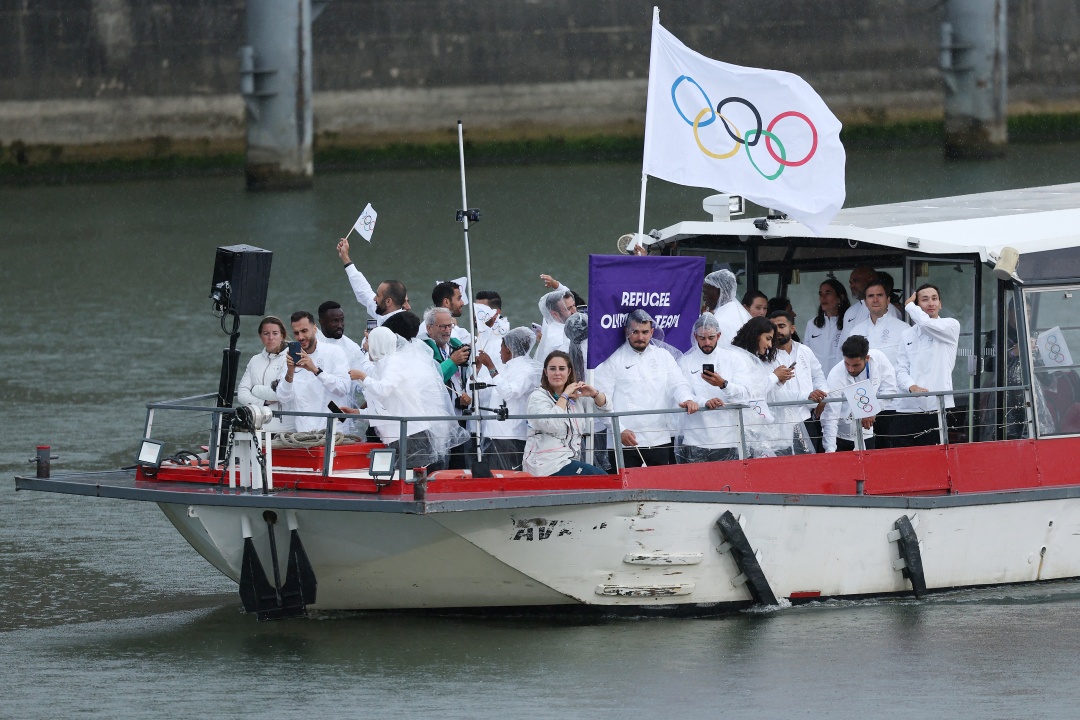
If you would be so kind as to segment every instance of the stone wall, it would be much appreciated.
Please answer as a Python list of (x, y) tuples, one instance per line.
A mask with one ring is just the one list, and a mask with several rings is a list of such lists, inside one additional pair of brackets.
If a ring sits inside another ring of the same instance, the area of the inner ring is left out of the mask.
[[(738, 64), (789, 70), (806, 77), (844, 120), (876, 121), (940, 115), (941, 89), (937, 68), (939, 0), (531, 0), (331, 0), (313, 26), (316, 130), (354, 136), (418, 133), (451, 126), (460, 116), (473, 128), (513, 129), (614, 128), (643, 122), (652, 5), (660, 5), (662, 23), (690, 46), (711, 57)], [(145, 138), (242, 140), (244, 117), (238, 91), (237, 50), (244, 42), (244, 0), (0, 0), (0, 142), (77, 144), (121, 142)], [(1010, 100), (1017, 109), (1076, 110), (1080, 103), (1080, 3), (1075, 0), (1010, 0)]]

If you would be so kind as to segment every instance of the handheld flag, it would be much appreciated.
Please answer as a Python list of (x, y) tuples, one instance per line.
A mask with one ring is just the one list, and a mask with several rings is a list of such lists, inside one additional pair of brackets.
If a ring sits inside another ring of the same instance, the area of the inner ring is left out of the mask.
[(851, 411), (852, 418), (856, 420), (875, 416), (882, 410), (881, 403), (876, 396), (874, 389), (869, 379), (847, 386), (842, 389), (844, 396)]
[(678, 184), (704, 187), (741, 195), (761, 206), (781, 210), (820, 235), (845, 202), (845, 152), (839, 138), (841, 124), (807, 82), (792, 73), (737, 66), (711, 59), (691, 50), (660, 25), (658, 14), (654, 12), (643, 162), (643, 173)]
[(747, 402), (751, 419), (755, 419), (769, 423), (775, 422), (775, 417), (772, 413), (765, 399), (749, 399)]
[(1048, 367), (1069, 366), (1073, 365), (1071, 354), (1060, 328), (1056, 326), (1040, 333), (1037, 338), (1036, 345), (1044, 365)]
[(373, 208), (369, 202), (363, 212), (354, 224), (353, 229), (362, 237), (370, 243), (377, 218), (377, 213)]

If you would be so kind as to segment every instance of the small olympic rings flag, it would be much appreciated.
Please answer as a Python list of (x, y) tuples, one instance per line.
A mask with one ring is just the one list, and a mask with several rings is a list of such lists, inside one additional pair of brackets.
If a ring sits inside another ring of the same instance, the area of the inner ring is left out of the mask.
[(1038, 334), (1036, 343), (1041, 361), (1047, 367), (1073, 366), (1071, 354), (1060, 327), (1056, 326)]
[(708, 58), (688, 48), (659, 24), (658, 15), (654, 15), (643, 167), (646, 174), (676, 183), (740, 194), (759, 205), (783, 211), (820, 235), (842, 206), (846, 195), (844, 172), (846, 156), (839, 138), (841, 124), (810, 86), (795, 74), (736, 66)]
[(377, 213), (373, 208), (369, 202), (354, 225), (352, 229), (370, 243), (377, 219)]
[(874, 416), (881, 411), (880, 403), (871, 384), (870, 380), (865, 380), (843, 388), (843, 393), (851, 412), (852, 416), (855, 420)]

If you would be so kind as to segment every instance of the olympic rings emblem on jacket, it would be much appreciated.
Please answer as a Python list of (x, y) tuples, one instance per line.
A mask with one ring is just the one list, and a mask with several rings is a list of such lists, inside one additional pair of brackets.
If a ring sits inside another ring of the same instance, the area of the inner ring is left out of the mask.
[[(713, 159), (724, 160), (735, 156), (741, 147), (746, 147), (746, 154), (754, 169), (767, 180), (776, 180), (787, 167), (799, 167), (806, 164), (815, 154), (818, 146), (818, 135), (815, 125), (805, 114), (794, 110), (785, 111), (775, 116), (765, 128), (760, 113), (754, 104), (744, 98), (733, 96), (724, 99), (714, 107), (706, 92), (696, 80), (683, 74), (671, 86), (671, 96), (673, 104), (680, 117), (692, 128), (695, 141), (702, 153)], [(812, 141), (810, 149), (804, 157), (798, 160), (788, 160), (785, 147), (779, 137), (773, 132), (777, 124), (787, 118), (797, 118), (805, 122), (811, 131)], [(725, 152), (715, 152), (706, 147), (700, 137), (699, 129), (710, 125), (719, 118), (728, 135), (734, 142), (733, 148)], [(694, 86), (702, 96), (705, 104), (692, 119), (684, 113), (676, 97), (676, 90), (684, 81)], [(736, 126), (722, 111), (728, 104), (742, 104), (754, 115), (756, 127), (743, 133)], [(763, 136), (765, 140), (765, 150), (780, 165), (775, 173), (767, 174), (758, 166), (752, 155), (751, 148), (756, 147)]]

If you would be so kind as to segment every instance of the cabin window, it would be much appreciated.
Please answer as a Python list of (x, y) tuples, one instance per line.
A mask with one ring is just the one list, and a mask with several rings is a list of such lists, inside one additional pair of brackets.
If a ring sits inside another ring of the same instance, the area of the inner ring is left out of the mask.
[(1033, 390), (1036, 428), (1039, 436), (1080, 435), (1080, 375), (1077, 371), (1080, 366), (1080, 286), (1070, 285), (1050, 288), (1024, 289), (1024, 299), (1028, 331), (1028, 357), (1034, 376)]

